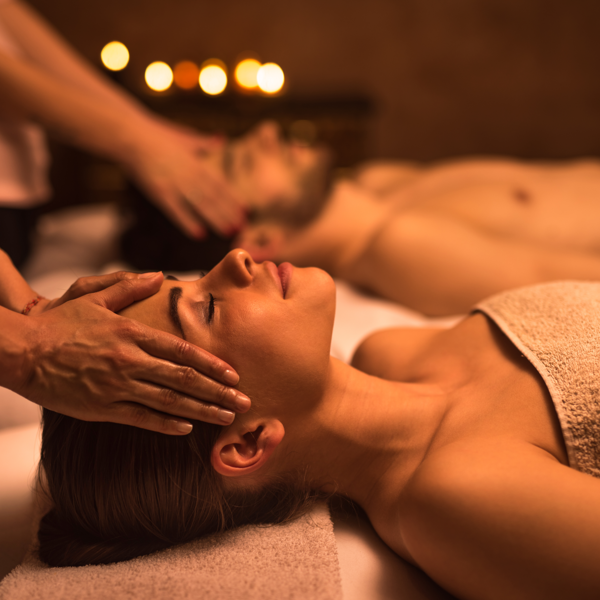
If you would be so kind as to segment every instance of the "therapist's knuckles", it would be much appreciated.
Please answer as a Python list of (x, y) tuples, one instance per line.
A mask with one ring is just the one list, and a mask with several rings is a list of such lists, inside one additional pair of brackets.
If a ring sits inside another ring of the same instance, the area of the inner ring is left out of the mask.
[(219, 425), (229, 425), (235, 420), (235, 414), (231, 411), (222, 408), (214, 404), (204, 404), (198, 410), (198, 415), (197, 420), (208, 422)]
[(249, 398), (237, 390), (226, 386), (218, 385), (215, 396), (215, 401), (221, 405), (230, 408), (239, 412), (245, 412), (250, 408), (251, 402)]
[(177, 408), (181, 403), (184, 397), (183, 395), (170, 388), (161, 388), (159, 392), (159, 397), (160, 409), (166, 412), (171, 412), (172, 408)]

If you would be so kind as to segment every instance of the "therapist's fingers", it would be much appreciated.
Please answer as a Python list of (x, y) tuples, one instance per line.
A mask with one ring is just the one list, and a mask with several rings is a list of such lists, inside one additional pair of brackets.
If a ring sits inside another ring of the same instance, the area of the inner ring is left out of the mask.
[[(148, 354), (164, 361), (154, 361), (152, 374), (153, 382), (165, 386), (172, 387), (181, 392), (198, 397), (200, 396), (193, 391), (202, 388), (203, 393), (209, 393), (209, 397), (202, 395), (203, 400), (218, 401), (223, 394), (217, 381), (229, 386), (237, 385), (239, 381), (239, 376), (229, 364), (201, 348), (189, 343), (174, 335), (141, 325), (134, 339), (139, 347)], [(182, 365), (205, 376), (198, 378), (188, 371), (182, 371)]]
[[(220, 405), (205, 401), (176, 392), (172, 389), (162, 387), (146, 382), (140, 382), (140, 393), (136, 393), (137, 404), (142, 405), (146, 408), (152, 410), (176, 420), (187, 419), (212, 423), (220, 425), (228, 425), (232, 423), (235, 417), (234, 411)], [(225, 391), (226, 403), (230, 402), (229, 395)], [(251, 406), (250, 402), (246, 397), (247, 407)]]
[[(240, 391), (212, 379), (206, 376), (192, 368), (163, 361), (153, 360), (151, 372), (148, 367), (144, 368), (144, 380), (147, 386), (143, 391), (144, 404), (167, 413), (205, 421), (205, 415), (209, 409), (222, 407), (237, 412), (246, 412), (250, 407), (251, 403), (248, 397)], [(214, 418), (222, 416), (214, 414)], [(190, 400), (196, 403), (191, 405)]]
[(88, 295), (87, 299), (96, 304), (114, 312), (118, 312), (133, 303), (143, 299), (159, 291), (164, 279), (162, 272), (150, 273), (135, 279), (124, 279), (115, 284), (100, 291)]
[(140, 404), (133, 402), (119, 402), (116, 407), (110, 412), (110, 422), (137, 427), (159, 433), (171, 435), (188, 435), (193, 429), (193, 425), (186, 420), (173, 417), (150, 409)]
[(223, 174), (205, 164), (203, 160), (199, 159), (198, 164), (198, 174), (193, 187), (187, 191), (186, 199), (204, 222), (220, 235), (225, 236), (231, 236), (245, 225), (246, 217), (246, 210), (245, 203), (239, 194), (224, 177)]
[(96, 276), (90, 276), (78, 278), (61, 297), (53, 300), (53, 308), (66, 302), (88, 294), (97, 292), (103, 290), (124, 280), (155, 277), (156, 273), (141, 274), (124, 271), (120, 271)]
[(206, 235), (206, 228), (203, 222), (191, 201), (178, 193), (168, 193), (170, 194), (154, 195), (154, 201), (169, 219), (191, 239), (203, 239)]

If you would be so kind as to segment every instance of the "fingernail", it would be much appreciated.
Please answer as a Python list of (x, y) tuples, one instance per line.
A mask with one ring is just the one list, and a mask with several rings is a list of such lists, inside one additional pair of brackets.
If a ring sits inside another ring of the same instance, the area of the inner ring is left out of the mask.
[(235, 408), (241, 412), (245, 412), (251, 408), (251, 402), (249, 398), (240, 392), (236, 392), (235, 403)]
[(143, 273), (139, 275), (139, 279), (150, 279), (155, 277), (161, 273), (162, 272), (152, 272), (148, 273)]
[(231, 424), (234, 420), (235, 416), (233, 412), (227, 410), (219, 409), (218, 412), (218, 418), (219, 420), (222, 424), (227, 425)]
[(172, 421), (173, 424), (174, 422), (175, 429), (180, 433), (185, 434), (189, 434), (193, 429), (193, 428), (192, 424), (183, 422), (176, 421)]
[(233, 371), (229, 369), (227, 369), (223, 374), (223, 379), (226, 384), (231, 385), (237, 385), (239, 382), (239, 376)]

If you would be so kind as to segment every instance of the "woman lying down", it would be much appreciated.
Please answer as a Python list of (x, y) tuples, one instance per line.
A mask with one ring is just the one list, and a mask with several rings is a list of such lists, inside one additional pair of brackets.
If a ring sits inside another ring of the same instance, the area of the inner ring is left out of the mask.
[(339, 493), (361, 504), (381, 538), (401, 557), (420, 568), (451, 593), (466, 599), (600, 598), (600, 480), (598, 376), (600, 316), (600, 283), (554, 283), (505, 293), (480, 304), (474, 312), (453, 329), (396, 329), (379, 332), (364, 340), (349, 367), (329, 355), (335, 307), (334, 281), (322, 270), (253, 262), (245, 251), (234, 250), (206, 276), (194, 282), (165, 281), (157, 294), (124, 310), (129, 317), (183, 337), (227, 361), (238, 373), (254, 405), (227, 427), (194, 421), (193, 433), (177, 438), (122, 425), (80, 421), (45, 410), (41, 462), (55, 506), (43, 519), (39, 531), (41, 558), (50, 565), (86, 565), (124, 560), (242, 524), (283, 522), (302, 513), (317, 498)]

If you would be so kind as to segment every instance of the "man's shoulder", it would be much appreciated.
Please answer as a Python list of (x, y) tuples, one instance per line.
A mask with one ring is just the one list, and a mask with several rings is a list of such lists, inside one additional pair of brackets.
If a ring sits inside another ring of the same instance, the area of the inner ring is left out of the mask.
[(384, 196), (414, 181), (422, 175), (423, 168), (419, 163), (406, 161), (380, 160), (373, 160), (361, 164), (354, 171), (353, 178), (356, 183), (380, 196)]

